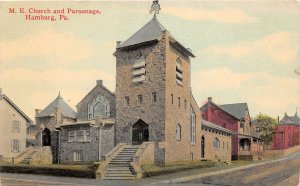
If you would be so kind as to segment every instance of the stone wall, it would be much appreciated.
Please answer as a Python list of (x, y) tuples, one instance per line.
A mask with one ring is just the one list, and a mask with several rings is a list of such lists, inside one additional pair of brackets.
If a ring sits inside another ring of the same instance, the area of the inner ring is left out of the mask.
[[(99, 150), (98, 152), (99, 146), (99, 127), (92, 127), (88, 125), (75, 125), (77, 126), (72, 125), (74, 126), (62, 127), (60, 134), (60, 163), (63, 164), (83, 164), (92, 163), (99, 160)], [(90, 130), (90, 141), (88, 142), (68, 142), (68, 132), (71, 131), (77, 131), (79, 130)], [(83, 151), (83, 161), (81, 162), (74, 162), (74, 151)]]
[(116, 110), (115, 95), (105, 87), (103, 86), (102, 81), (98, 80), (98, 82), (96, 86), (80, 101), (76, 107), (77, 107), (77, 120), (88, 120), (88, 104), (95, 98), (99, 95), (103, 96), (104, 98), (110, 102), (110, 116), (111, 118), (115, 118), (116, 114)]
[[(211, 132), (208, 130), (202, 130), (203, 135), (205, 139), (205, 144), (204, 153), (205, 155), (203, 159), (218, 161), (231, 161), (231, 147), (232, 149), (231, 142), (231, 135), (223, 134), (219, 132)], [(213, 146), (213, 142), (215, 138), (219, 138), (218, 139), (220, 142), (220, 148), (214, 148)]]
[(106, 125), (102, 127), (101, 126), (100, 133), (101, 131), (100, 138), (100, 155), (101, 159), (114, 148), (115, 129), (115, 125)]
[[(141, 46), (137, 48), (126, 49), (118, 49), (115, 54), (116, 56), (116, 74), (117, 72), (116, 81), (116, 144), (123, 142), (129, 144), (132, 142), (132, 125), (136, 123), (140, 119), (149, 125), (149, 141), (164, 141), (165, 135), (164, 133), (165, 119), (165, 52), (164, 41), (157, 42), (159, 43), (149, 45)], [(134, 84), (132, 78), (132, 71), (135, 60), (141, 54), (145, 57), (146, 65), (145, 69), (146, 71), (146, 78), (144, 83)], [(143, 102), (140, 106), (137, 102), (137, 95), (143, 95)], [(156, 92), (157, 98), (157, 102), (152, 102), (152, 92)], [(130, 102), (130, 106), (125, 106), (125, 97), (129, 96)]]

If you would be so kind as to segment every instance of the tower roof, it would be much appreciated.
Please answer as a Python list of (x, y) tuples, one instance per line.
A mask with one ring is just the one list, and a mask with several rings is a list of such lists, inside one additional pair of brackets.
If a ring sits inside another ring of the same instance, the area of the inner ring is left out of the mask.
[[(163, 32), (168, 30), (158, 21), (158, 20), (156, 16), (152, 16), (154, 17), (140, 29), (130, 37), (126, 40), (120, 43), (117, 47), (117, 49), (128, 47), (153, 41), (160, 41), (162, 37)], [(186, 48), (181, 44), (171, 35), (170, 36), (170, 40), (173, 45), (173, 46), (182, 51), (187, 55), (192, 57), (196, 57), (195, 56), (191, 51), (190, 49)]]
[(66, 117), (72, 118), (76, 118), (76, 113), (63, 99), (60, 95), (60, 92), (56, 99), (52, 102), (43, 110), (35, 117), (42, 117), (53, 116), (54, 112), (55, 112), (55, 108), (57, 107), (61, 109), (61, 114)]
[(156, 17), (155, 15), (150, 21), (135, 33), (130, 37), (119, 45), (117, 48), (121, 48), (130, 46), (138, 44), (156, 40), (160, 41), (162, 34), (162, 32), (167, 30), (159, 23), (159, 22)]

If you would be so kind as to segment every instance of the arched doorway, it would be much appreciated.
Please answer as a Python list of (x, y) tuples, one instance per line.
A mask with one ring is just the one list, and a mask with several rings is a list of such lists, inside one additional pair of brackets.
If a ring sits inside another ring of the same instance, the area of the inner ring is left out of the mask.
[(205, 139), (203, 135), (201, 138), (201, 158), (205, 158)]
[(42, 146), (50, 146), (51, 144), (51, 131), (47, 128), (45, 128), (42, 133)]
[(149, 141), (149, 125), (143, 121), (142, 120), (138, 120), (132, 127), (132, 143), (133, 145), (137, 145), (141, 144), (146, 141)]

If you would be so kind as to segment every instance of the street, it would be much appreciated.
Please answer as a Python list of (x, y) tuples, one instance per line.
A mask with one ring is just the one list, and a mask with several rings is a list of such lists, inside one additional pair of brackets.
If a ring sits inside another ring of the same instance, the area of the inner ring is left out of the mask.
[(272, 186), (276, 185), (289, 186), (298, 186), (300, 179), (300, 152), (298, 152), (287, 156), (292, 159), (261, 165), (251, 168), (241, 170), (215, 176), (210, 176), (206, 177), (185, 182), (187, 184), (199, 184), (222, 185), (268, 185)]

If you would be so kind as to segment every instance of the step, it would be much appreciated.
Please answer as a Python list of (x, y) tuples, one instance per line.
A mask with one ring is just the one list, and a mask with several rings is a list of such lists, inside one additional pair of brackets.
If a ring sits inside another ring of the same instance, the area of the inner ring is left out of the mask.
[(105, 177), (134, 177), (136, 176), (130, 173), (129, 175), (128, 173), (122, 174), (117, 174), (111, 173), (113, 174), (107, 174), (106, 172)]
[(106, 171), (107, 170), (128, 170), (131, 168), (127, 167), (107, 167)]
[(103, 180), (130, 180), (135, 179), (135, 177), (104, 177)]

